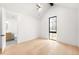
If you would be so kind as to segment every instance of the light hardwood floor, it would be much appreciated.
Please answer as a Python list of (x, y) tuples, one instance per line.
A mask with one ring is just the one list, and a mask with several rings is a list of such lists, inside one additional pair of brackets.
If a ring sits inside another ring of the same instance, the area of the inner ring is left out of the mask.
[(41, 39), (34, 39), (36, 40), (27, 41), (29, 42), (24, 42), (20, 44), (17, 44), (12, 46), (8, 46), (3, 53), (3, 55), (78, 55), (79, 53), (79, 48), (77, 47), (72, 46), (61, 43), (51, 40)]

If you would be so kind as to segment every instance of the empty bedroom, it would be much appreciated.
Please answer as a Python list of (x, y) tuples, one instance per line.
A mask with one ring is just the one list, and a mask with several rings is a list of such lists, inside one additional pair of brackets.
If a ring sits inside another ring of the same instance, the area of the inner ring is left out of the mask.
[(79, 55), (79, 3), (0, 3), (0, 55)]

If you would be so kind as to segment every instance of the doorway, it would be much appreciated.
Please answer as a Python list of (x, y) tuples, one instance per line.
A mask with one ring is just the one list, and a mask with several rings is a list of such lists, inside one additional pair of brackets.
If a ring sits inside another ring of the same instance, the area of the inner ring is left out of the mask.
[(18, 29), (17, 31), (18, 23), (18, 16), (17, 18), (18, 15), (16, 13), (9, 11), (4, 8), (0, 8), (0, 43), (1, 53), (3, 53), (6, 47), (14, 44), (17, 44), (17, 39)]
[(52, 16), (54, 17), (49, 17), (49, 39), (52, 40), (56, 41), (57, 39), (57, 16)]
[(11, 45), (17, 44), (17, 33), (18, 35), (17, 31), (18, 33), (17, 26), (18, 28), (17, 22), (18, 24), (17, 20), (17, 16), (14, 12), (8, 11), (6, 11), (6, 22), (5, 20), (6, 28), (6, 46), (10, 46)]

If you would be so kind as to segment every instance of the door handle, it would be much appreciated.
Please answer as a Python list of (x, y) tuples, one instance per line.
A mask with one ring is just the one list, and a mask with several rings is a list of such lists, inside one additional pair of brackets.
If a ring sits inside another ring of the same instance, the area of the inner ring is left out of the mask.
[(1, 34), (0, 36), (6, 36), (2, 34)]

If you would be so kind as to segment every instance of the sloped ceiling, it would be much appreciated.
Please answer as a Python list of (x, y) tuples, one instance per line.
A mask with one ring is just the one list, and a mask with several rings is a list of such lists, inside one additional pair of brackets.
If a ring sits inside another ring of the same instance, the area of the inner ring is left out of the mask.
[(46, 11), (47, 10), (49, 9), (50, 5), (46, 3), (40, 3), (42, 8), (43, 9), (39, 12), (37, 9), (36, 4), (38, 3), (0, 3), (0, 7), (3, 7), (9, 10), (14, 11), (14, 12), (23, 14), (28, 15), (39, 18), (43, 15)]
[[(43, 15), (52, 7), (54, 7), (49, 5), (51, 4), (45, 3), (40, 3), (40, 4), (42, 8), (42, 10), (40, 11), (38, 11), (36, 5), (38, 3), (0, 3), (0, 7), (3, 7), (9, 10), (13, 11), (17, 13), (20, 13), (25, 15), (29, 15), (36, 18), (42, 18)], [(69, 8), (77, 8), (78, 10), (79, 6), (79, 3), (54, 3), (54, 5), (61, 6)]]

